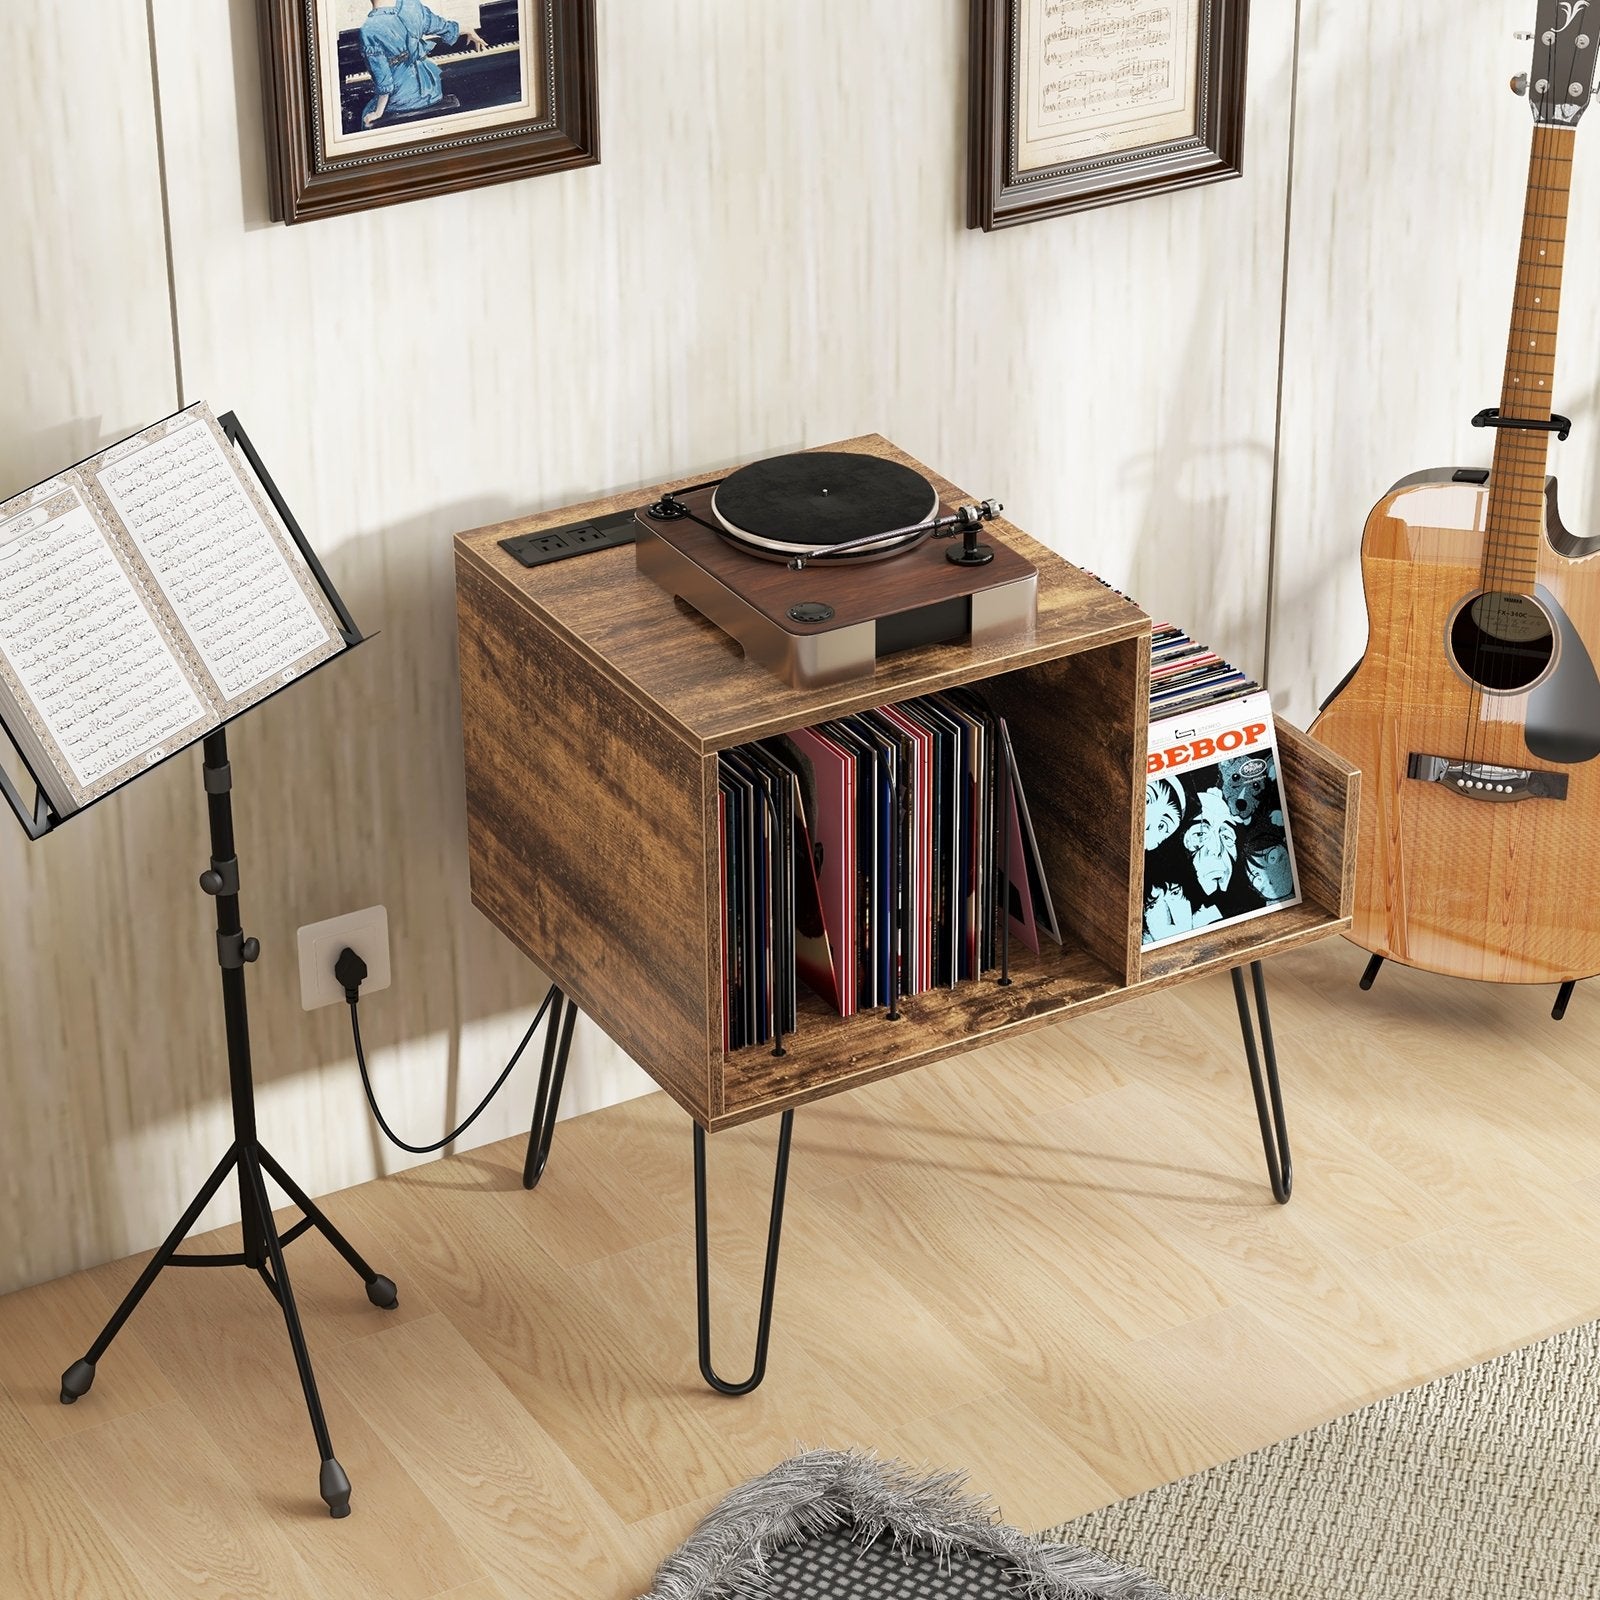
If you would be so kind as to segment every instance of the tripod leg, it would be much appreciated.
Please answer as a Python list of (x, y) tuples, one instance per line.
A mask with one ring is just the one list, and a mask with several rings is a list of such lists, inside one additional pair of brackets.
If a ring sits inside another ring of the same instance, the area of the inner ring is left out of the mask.
[(239, 1157), (239, 1148), (235, 1143), (229, 1149), (151, 1259), (85, 1356), (68, 1368), (61, 1378), (60, 1403), (71, 1404), (88, 1392), (94, 1381), (96, 1365), (157, 1276), (170, 1260)]
[(355, 1249), (320, 1208), (301, 1188), (269, 1151), (258, 1145), (257, 1152), (261, 1164), (274, 1178), (312, 1224), (365, 1282), (367, 1295), (372, 1303), (382, 1309), (394, 1309), (398, 1304), (397, 1290), (392, 1280), (376, 1272)]
[[(1255, 1025), (1251, 1017), (1241, 968), (1231, 972), (1246, 1057), (1250, 1073), (1272, 1193), (1279, 1204), (1289, 1203), (1293, 1180), (1291, 1156), (1262, 966), (1260, 961), (1249, 963), (1260, 1029), (1260, 1051), (1258, 1055)], [(1265, 1065), (1265, 1085), (1263, 1079), (1263, 1060)]]
[(563, 1088), (574, 1027), (578, 1009), (559, 989), (554, 989), (555, 1006), (548, 1023), (542, 1064), (523, 1175), (523, 1188), (532, 1189), (539, 1183), (548, 1161)]
[(333, 1517), (340, 1518), (350, 1514), (351, 1484), (335, 1458), (313, 1371), (256, 1151), (248, 1146), (240, 1152), (241, 1169), (245, 1170), (264, 1236), (273, 1281), (295, 1359), (311, 1424), (321, 1459), (319, 1491)]
[(731, 1397), (751, 1393), (764, 1379), (770, 1337), (794, 1112), (789, 1110), (782, 1113), (753, 1368), (749, 1377), (740, 1383), (722, 1379), (713, 1368), (711, 1346), (705, 1132), (698, 1122), (694, 1124), (695, 1206), (699, 1369), (711, 1389)]

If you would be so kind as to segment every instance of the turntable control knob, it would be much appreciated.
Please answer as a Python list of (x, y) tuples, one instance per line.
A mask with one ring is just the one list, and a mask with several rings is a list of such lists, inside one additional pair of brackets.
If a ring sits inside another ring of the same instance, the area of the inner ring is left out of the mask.
[(823, 602), (809, 601), (795, 604), (788, 609), (788, 617), (797, 622), (811, 624), (821, 623), (831, 620), (835, 613), (832, 607)]

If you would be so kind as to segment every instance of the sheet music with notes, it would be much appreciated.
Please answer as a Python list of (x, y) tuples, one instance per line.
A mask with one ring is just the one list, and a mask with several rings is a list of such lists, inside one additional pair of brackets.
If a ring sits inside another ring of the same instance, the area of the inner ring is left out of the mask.
[(1197, 129), (1196, 66), (1200, 12), (1199, 0), (1021, 0), (1018, 123), (1015, 133), (1015, 170), (1023, 172), (1191, 136)]
[(230, 444), (208, 407), (201, 402), (0, 505), (0, 715), (59, 815), (67, 816), (346, 647), (322, 587), (271, 508), (242, 455)]

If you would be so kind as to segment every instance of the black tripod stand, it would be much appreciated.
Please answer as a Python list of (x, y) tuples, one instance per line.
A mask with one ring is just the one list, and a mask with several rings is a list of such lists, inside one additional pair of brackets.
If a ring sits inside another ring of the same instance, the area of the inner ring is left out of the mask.
[[(156, 1277), (166, 1267), (246, 1267), (260, 1275), (282, 1311), (321, 1461), (319, 1491), (334, 1518), (349, 1515), (352, 1484), (335, 1457), (284, 1258), (284, 1248), (309, 1229), (317, 1228), (363, 1280), (371, 1303), (387, 1310), (399, 1304), (396, 1288), (391, 1279), (376, 1273), (260, 1142), (256, 1131), (244, 970), (260, 954), (258, 941), (243, 936), (239, 910), (239, 879), (231, 805), (231, 773), (222, 728), (204, 738), (204, 774), (211, 834), (211, 867), (199, 878), (202, 890), (216, 899), (218, 959), (221, 969), (234, 1127), (234, 1141), (86, 1354), (63, 1373), (60, 1400), (69, 1405), (89, 1392), (96, 1375), (96, 1365)], [(177, 1254), (179, 1246), (231, 1171), (238, 1173), (243, 1250), (228, 1254)], [(301, 1219), (280, 1236), (275, 1224), (263, 1174), (270, 1174), (303, 1214)]]

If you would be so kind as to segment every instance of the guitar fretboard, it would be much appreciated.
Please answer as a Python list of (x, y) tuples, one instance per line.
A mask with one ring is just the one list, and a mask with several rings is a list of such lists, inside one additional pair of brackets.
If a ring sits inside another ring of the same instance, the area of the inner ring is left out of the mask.
[[(1500, 403), (1502, 416), (1544, 422), (1551, 418), (1557, 335), (1570, 189), (1573, 129), (1539, 125), (1534, 129), (1515, 293)], [(1549, 435), (1546, 431), (1503, 428), (1497, 434), (1491, 473), (1483, 574), (1485, 589), (1531, 594), (1535, 585), (1539, 551), (1545, 525), (1545, 490)]]

